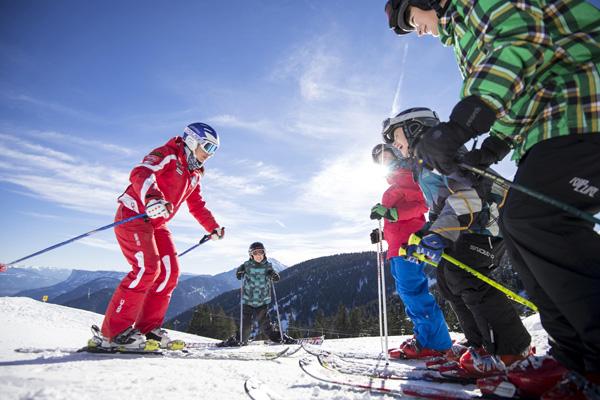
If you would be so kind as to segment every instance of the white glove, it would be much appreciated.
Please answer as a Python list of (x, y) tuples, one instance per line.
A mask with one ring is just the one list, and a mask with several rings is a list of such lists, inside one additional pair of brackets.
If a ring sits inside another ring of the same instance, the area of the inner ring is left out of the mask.
[(153, 219), (161, 217), (166, 218), (169, 216), (172, 210), (172, 205), (168, 202), (163, 199), (151, 199), (146, 205), (146, 213), (149, 218)]
[(222, 239), (225, 233), (224, 230), (226, 228), (222, 227), (218, 227), (211, 232), (211, 240), (218, 240)]

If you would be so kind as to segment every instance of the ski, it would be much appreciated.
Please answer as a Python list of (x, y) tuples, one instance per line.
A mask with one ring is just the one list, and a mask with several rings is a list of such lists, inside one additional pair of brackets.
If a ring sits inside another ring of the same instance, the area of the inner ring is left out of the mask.
[(240, 350), (230, 348), (226, 349), (219, 348), (219, 350), (215, 351), (211, 349), (199, 350), (189, 350), (169, 352), (165, 353), (168, 357), (176, 358), (197, 359), (228, 360), (250, 361), (273, 360), (285, 356), (290, 350), (289, 346), (279, 351), (263, 351), (259, 352), (251, 351), (238, 351)]
[(319, 346), (324, 342), (324, 336), (316, 336), (312, 337), (297, 338), (292, 341), (284, 343), (268, 340), (249, 343), (252, 345), (258, 344), (273, 345), (279, 345), (284, 344), (291, 345), (289, 344), (295, 345), (299, 345), (308, 344), (312, 345)]
[(451, 378), (444, 376), (437, 371), (429, 370), (408, 365), (401, 366), (397, 365), (382, 365), (382, 363), (373, 364), (363, 361), (347, 360), (331, 354), (329, 355), (321, 355), (317, 356), (320, 365), (327, 369), (333, 370), (344, 374), (364, 376), (373, 378), (397, 380), (418, 380), (442, 383), (459, 383), (464, 385), (475, 383), (475, 379), (465, 379)]
[(330, 355), (332, 354), (342, 358), (362, 359), (373, 360), (379, 360), (384, 358), (383, 353), (370, 353), (352, 352), (329, 350), (323, 349), (319, 347), (313, 345), (309, 343), (302, 343), (301, 345), (304, 350), (308, 353), (315, 356), (322, 355)]
[(272, 400), (283, 399), (284, 397), (274, 392), (263, 382), (255, 378), (250, 378), (245, 381), (244, 386), (245, 391), (251, 399), (256, 400)]
[(216, 341), (218, 342), (184, 342), (184, 349), (213, 349), (222, 348), (216, 345), (221, 342)]
[(352, 387), (358, 390), (365, 390), (407, 397), (437, 400), (462, 400), (478, 398), (482, 398), (481, 393), (478, 389), (468, 389), (455, 384), (445, 383), (441, 386), (437, 383), (421, 381), (417, 383), (403, 380), (398, 380), (375, 378), (366, 376), (350, 375), (345, 375), (333, 370), (322, 368), (318, 361), (312, 357), (299, 360), (299, 366), (308, 375), (317, 380), (331, 384), (343, 386)]
[(162, 356), (166, 358), (198, 359), (255, 361), (266, 360), (274, 360), (283, 356), (295, 354), (299, 348), (292, 351), (287, 347), (279, 351), (239, 351), (238, 348), (198, 349), (171, 350), (167, 349), (161, 349), (157, 351), (139, 351), (112, 349), (103, 349), (96, 347), (90, 347), (86, 346), (82, 348), (65, 348), (61, 347), (53, 348), (19, 348), (15, 349), (16, 352), (33, 354), (48, 353), (59, 353), (66, 354), (87, 353), (97, 355), (119, 355), (123, 354), (132, 355), (143, 355)]

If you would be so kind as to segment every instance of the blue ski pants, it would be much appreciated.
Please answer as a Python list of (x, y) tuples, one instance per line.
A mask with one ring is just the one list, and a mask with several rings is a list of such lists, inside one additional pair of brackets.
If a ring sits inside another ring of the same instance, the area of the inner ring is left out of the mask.
[(417, 341), (421, 347), (437, 350), (447, 350), (451, 347), (452, 343), (442, 311), (429, 291), (427, 278), (424, 272), (421, 264), (412, 263), (401, 257), (391, 257), (391, 271), (395, 281), (397, 291), (404, 304), (406, 313), (412, 321), (414, 325), (414, 334)]

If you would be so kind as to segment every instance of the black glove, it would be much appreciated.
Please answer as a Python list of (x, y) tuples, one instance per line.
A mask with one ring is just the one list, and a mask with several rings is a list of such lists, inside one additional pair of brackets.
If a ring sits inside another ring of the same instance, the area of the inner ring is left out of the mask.
[(377, 228), (378, 229), (374, 229), (370, 234), (371, 243), (374, 244), (376, 244), (383, 240), (384, 240), (384, 236), (382, 231), (381, 231)]
[(267, 274), (267, 275), (273, 282), (277, 282), (280, 280), (280, 276), (277, 272), (273, 270), (269, 270)]
[(511, 148), (507, 141), (504, 140), (495, 136), (490, 136), (484, 140), (480, 149), (476, 149), (469, 152), (464, 155), (463, 160), (464, 163), (482, 169), (487, 169), (491, 165), (500, 161), (510, 152)]
[(423, 134), (416, 147), (417, 156), (423, 161), (426, 167), (438, 170), (442, 174), (447, 175), (455, 171), (458, 167), (455, 160), (458, 150), (470, 139), (488, 131), (496, 120), (495, 112), (480, 99), (476, 96), (470, 96), (457, 103), (450, 116), (450, 122), (441, 123), (431, 128)]
[(240, 280), (244, 277), (245, 272), (241, 270), (237, 270), (239, 271), (236, 271), (236, 277), (239, 281)]

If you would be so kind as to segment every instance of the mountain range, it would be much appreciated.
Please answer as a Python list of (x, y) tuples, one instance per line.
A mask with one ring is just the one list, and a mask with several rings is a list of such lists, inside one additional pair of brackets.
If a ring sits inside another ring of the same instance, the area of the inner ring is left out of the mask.
[[(0, 275), (0, 294), (7, 296), (29, 297), (41, 301), (46, 295), (48, 302), (100, 313), (104, 313), (114, 291), (126, 273), (117, 271), (97, 271), (42, 268), (9, 268), (7, 272)], [(192, 307), (210, 300), (220, 294), (239, 286), (239, 282), (235, 277), (235, 268), (213, 276), (207, 275), (182, 274), (179, 279), (179, 283), (173, 294), (166, 318), (170, 318)], [(275, 259), (271, 259), (275, 269), (282, 271), (287, 267)]]

